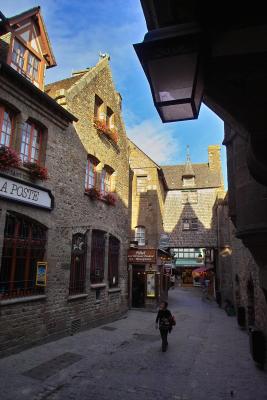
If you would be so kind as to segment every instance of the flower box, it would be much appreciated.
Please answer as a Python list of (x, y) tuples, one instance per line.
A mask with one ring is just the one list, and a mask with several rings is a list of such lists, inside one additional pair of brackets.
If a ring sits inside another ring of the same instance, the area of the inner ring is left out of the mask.
[(105, 202), (109, 205), (115, 206), (116, 202), (116, 196), (112, 193), (105, 193), (107, 194), (103, 195), (102, 199), (106, 201)]
[(100, 194), (99, 190), (93, 187), (91, 188), (89, 188), (85, 189), (85, 193), (92, 199), (94, 199), (92, 200), (98, 199), (100, 198)]
[(30, 176), (33, 180), (37, 179), (42, 180), (46, 180), (48, 179), (47, 168), (43, 167), (42, 167), (38, 164), (39, 163), (27, 161), (29, 162), (24, 162), (23, 165), (26, 169), (27, 167)]
[(96, 129), (105, 135), (110, 139), (117, 144), (118, 140), (118, 132), (114, 129), (109, 128), (104, 121), (101, 121), (97, 119), (94, 119), (94, 125)]
[(18, 155), (15, 150), (9, 147), (5, 146), (1, 146), (0, 149), (0, 169), (4, 170), (10, 168), (16, 168), (20, 166), (20, 159)]

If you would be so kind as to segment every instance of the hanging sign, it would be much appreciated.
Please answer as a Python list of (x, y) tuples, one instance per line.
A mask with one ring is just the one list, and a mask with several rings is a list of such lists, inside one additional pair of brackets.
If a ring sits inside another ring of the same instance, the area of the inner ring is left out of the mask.
[(47, 266), (47, 262), (37, 262), (36, 279), (36, 286), (40, 286), (45, 287), (46, 285)]
[(132, 248), (128, 250), (128, 262), (131, 263), (136, 264), (140, 263), (145, 264), (155, 264), (156, 262), (156, 249), (134, 249)]
[(39, 186), (29, 184), (25, 182), (18, 179), (12, 178), (3, 174), (0, 174), (0, 197), (10, 200), (25, 203), (29, 205), (50, 210), (53, 208), (53, 197), (50, 191), (44, 188), (40, 188)]

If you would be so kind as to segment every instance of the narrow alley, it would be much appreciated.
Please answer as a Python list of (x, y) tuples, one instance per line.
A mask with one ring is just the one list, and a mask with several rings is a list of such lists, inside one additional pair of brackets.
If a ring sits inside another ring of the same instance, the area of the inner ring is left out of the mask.
[(1, 400), (90, 400), (115, 400), (119, 399), (136, 400), (164, 399), (189, 400), (216, 399), (263, 400), (267, 399), (267, 384), (266, 373), (256, 368), (249, 353), (248, 334), (238, 329), (236, 318), (230, 317), (214, 302), (202, 301), (200, 290), (191, 288), (177, 288), (169, 293), (169, 307), (175, 316), (177, 323), (169, 337), (169, 350), (165, 353), (161, 352), (159, 332), (154, 329), (155, 314), (147, 311), (129, 311), (127, 317), (106, 325), (33, 348), (0, 360)]

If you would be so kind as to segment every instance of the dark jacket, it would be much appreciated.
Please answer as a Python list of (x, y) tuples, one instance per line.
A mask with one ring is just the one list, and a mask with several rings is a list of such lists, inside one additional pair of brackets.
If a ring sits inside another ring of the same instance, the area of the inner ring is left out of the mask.
[(171, 328), (171, 320), (172, 316), (171, 312), (167, 309), (163, 310), (159, 310), (156, 319), (156, 323), (160, 322), (159, 323), (159, 328), (162, 329), (166, 329), (166, 330)]

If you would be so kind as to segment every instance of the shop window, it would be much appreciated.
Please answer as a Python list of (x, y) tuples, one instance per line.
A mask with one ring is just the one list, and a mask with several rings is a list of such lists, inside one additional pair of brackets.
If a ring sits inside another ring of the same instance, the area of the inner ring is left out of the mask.
[(39, 78), (40, 60), (21, 43), (16, 39), (14, 39), (11, 66), (15, 69), (27, 79), (31, 81), (39, 86)]
[(104, 167), (101, 173), (100, 184), (100, 190), (102, 195), (104, 196), (111, 191), (111, 171)]
[(91, 283), (99, 283), (103, 282), (104, 278), (105, 251), (105, 232), (100, 230), (92, 230), (91, 255), (90, 279)]
[(72, 295), (84, 293), (85, 289), (86, 269), (86, 248), (87, 250), (86, 241), (86, 235), (84, 234), (78, 233), (73, 236), (72, 243), (71, 264), (70, 275), (69, 294)]
[(86, 190), (97, 187), (96, 186), (97, 176), (97, 173), (96, 168), (99, 162), (97, 159), (90, 156), (89, 155), (87, 161), (86, 165), (86, 169), (85, 186), (85, 190)]
[(139, 246), (141, 246), (145, 245), (145, 227), (141, 226), (137, 226), (135, 229), (135, 241), (137, 241)]
[(0, 107), (0, 146), (5, 146), (9, 147), (11, 144), (14, 117), (12, 112), (5, 107), (1, 106)]
[(137, 194), (143, 193), (147, 191), (147, 176), (138, 176), (136, 177), (137, 181)]
[(103, 102), (99, 96), (95, 95), (94, 111), (94, 115), (95, 119), (100, 120), (104, 120), (105, 115), (104, 114), (103, 106)]
[(36, 274), (37, 262), (44, 260), (46, 244), (46, 228), (39, 223), (23, 215), (12, 213), (7, 213), (4, 234), (4, 239), (1, 269), (0, 274), (0, 298), (8, 298), (24, 296), (36, 294), (42, 294), (45, 288), (36, 286)]
[(23, 162), (34, 162), (38, 163), (41, 157), (42, 141), (44, 134), (41, 128), (34, 123), (29, 121), (23, 123), (22, 129), (21, 146), (20, 151), (20, 155)]
[(109, 287), (118, 287), (119, 267), (120, 245), (120, 241), (115, 237), (111, 235), (109, 238), (109, 243), (108, 264), (108, 271)]

